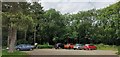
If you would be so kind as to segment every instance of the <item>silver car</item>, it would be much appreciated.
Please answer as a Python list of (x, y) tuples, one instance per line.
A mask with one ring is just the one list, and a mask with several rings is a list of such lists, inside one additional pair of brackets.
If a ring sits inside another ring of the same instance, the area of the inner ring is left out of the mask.
[(74, 50), (82, 50), (84, 45), (80, 44), (75, 44), (74, 46)]

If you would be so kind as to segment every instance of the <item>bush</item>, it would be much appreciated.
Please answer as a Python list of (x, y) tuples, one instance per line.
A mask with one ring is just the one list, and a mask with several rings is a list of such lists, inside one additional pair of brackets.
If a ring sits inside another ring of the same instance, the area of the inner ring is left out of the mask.
[(39, 49), (50, 48), (50, 49), (54, 47), (51, 45), (38, 45), (37, 48)]
[(120, 45), (118, 48), (118, 53), (120, 56)]
[(98, 44), (96, 45), (99, 50), (117, 50), (117, 46), (113, 45), (106, 45), (102, 44)]

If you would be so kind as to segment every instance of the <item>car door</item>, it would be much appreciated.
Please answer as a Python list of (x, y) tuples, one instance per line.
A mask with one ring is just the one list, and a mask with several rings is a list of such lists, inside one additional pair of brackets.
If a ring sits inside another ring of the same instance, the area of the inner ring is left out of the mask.
[(94, 49), (95, 48), (94, 45), (90, 45), (90, 49)]
[(22, 45), (21, 48), (22, 50), (26, 50), (26, 46), (24, 45)]

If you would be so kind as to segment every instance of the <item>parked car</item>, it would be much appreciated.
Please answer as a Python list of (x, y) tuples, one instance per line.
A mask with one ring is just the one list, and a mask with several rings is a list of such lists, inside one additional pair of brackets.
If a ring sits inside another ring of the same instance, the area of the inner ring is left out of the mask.
[(78, 49), (76, 50), (82, 50), (84, 45), (80, 44), (75, 44), (74, 46), (74, 50)]
[(85, 50), (96, 50), (97, 48), (97, 47), (91, 44), (87, 44), (82, 48)]
[(56, 43), (58, 44), (55, 44), (55, 49), (63, 48), (62, 49), (64, 48), (64, 44), (60, 43)]
[(73, 49), (74, 45), (71, 43), (64, 45), (64, 48), (67, 49)]
[(29, 44), (21, 44), (19, 45), (18, 45), (15, 47), (17, 51), (18, 49), (19, 51), (22, 50), (33, 50), (34, 48), (35, 47)]

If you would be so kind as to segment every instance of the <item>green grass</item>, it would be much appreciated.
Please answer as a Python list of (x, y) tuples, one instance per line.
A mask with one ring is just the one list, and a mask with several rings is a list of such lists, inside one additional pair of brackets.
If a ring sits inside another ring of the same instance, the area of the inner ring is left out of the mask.
[(117, 51), (118, 50), (118, 46), (112, 45), (106, 45), (102, 44), (98, 44), (96, 45), (98, 50), (112, 50)]
[(120, 55), (120, 45), (118, 48), (118, 55)]
[(1, 57), (2, 53), (0, 50), (0, 55)]
[(27, 53), (21, 52), (20, 51), (16, 51), (13, 53), (8, 53), (8, 51), (6, 50), (2, 50), (2, 57), (27, 57)]

